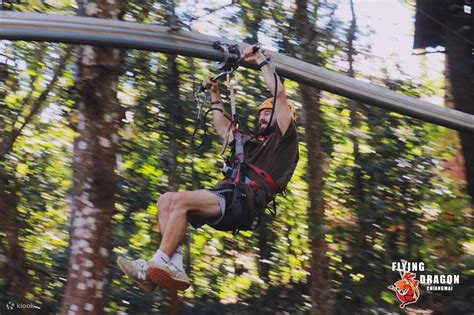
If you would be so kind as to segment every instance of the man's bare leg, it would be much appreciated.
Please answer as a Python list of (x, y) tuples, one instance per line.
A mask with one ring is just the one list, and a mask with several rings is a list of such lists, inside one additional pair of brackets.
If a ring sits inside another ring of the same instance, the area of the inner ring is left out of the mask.
[(154, 231), (161, 234), (162, 235), (164, 235), (166, 228), (167, 223), (169, 214), (169, 208), (171, 204), (171, 200), (176, 192), (166, 192), (160, 196), (157, 203), (158, 213), (158, 221), (157, 228), (154, 228)]
[[(150, 292), (154, 290), (156, 286), (149, 278), (146, 273), (146, 271), (148, 264), (144, 259), (128, 259), (120, 255), (117, 259), (117, 263), (120, 268), (131, 280), (145, 291)], [(153, 230), (158, 233), (164, 234), (168, 217), (169, 212), (168, 210), (171, 203), (171, 199), (174, 193), (172, 192), (168, 192), (162, 195), (161, 195), (158, 201), (158, 211), (159, 222)], [(182, 255), (177, 253), (172, 258), (174, 264), (182, 266)]]
[[(186, 289), (190, 284), (186, 281), (180, 281), (179, 277), (174, 277), (167, 265), (170, 258), (172, 258), (185, 235), (188, 221), (187, 216), (188, 212), (192, 212), (197, 215), (212, 219), (217, 219), (221, 214), (220, 206), (216, 195), (205, 190), (173, 193), (168, 193), (159, 198), (159, 220), (162, 236), (162, 240), (159, 249), (150, 263), (148, 270), (148, 274), (153, 281), (163, 287)], [(181, 269), (174, 272), (183, 272)]]
[[(177, 193), (166, 193), (161, 196), (158, 203), (159, 209), (159, 223), (162, 236), (162, 241), (159, 249), (151, 261), (146, 262), (142, 259), (131, 260), (121, 256), (117, 258), (117, 263), (122, 271), (133, 281), (146, 291), (153, 291), (157, 284), (164, 288), (185, 290), (190, 284), (187, 276), (182, 267), (182, 256), (180, 251), (176, 252), (178, 246), (181, 242), (186, 232), (187, 220), (187, 213), (192, 211), (195, 214), (212, 219), (217, 219), (221, 213), (219, 204), (216, 195), (204, 190), (199, 191)], [(165, 261), (156, 258), (160, 258), (160, 253), (166, 257)]]
[(159, 249), (169, 256), (172, 255), (185, 236), (187, 225), (187, 213), (192, 211), (195, 214), (207, 218), (218, 218), (221, 214), (220, 206), (216, 195), (206, 190), (200, 190), (196, 191), (182, 192), (175, 193), (171, 199), (171, 203), (168, 209), (169, 214), (168, 215), (164, 234)]
[[(176, 197), (177, 192), (167, 192), (159, 197), (157, 204), (158, 210), (158, 223), (159, 227), (158, 232), (161, 234), (162, 240), (166, 232), (168, 219), (170, 215), (170, 207), (174, 198)], [(171, 262), (177, 267), (182, 270), (183, 269), (182, 254), (182, 248), (180, 244), (172, 255), (165, 253), (159, 249), (156, 252), (152, 259), (156, 264), (167, 264)]]

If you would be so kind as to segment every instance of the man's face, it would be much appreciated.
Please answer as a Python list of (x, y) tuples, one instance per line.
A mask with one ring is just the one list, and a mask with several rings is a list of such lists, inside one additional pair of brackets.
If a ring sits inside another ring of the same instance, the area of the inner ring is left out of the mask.
[(264, 109), (260, 111), (259, 116), (259, 128), (260, 130), (264, 130), (268, 125), (271, 117), (272, 111), (272, 109)]

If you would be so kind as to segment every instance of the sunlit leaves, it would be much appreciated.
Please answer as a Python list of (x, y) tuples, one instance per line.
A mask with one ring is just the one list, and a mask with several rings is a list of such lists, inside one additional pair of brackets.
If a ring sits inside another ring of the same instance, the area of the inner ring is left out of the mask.
[[(444, 163), (456, 156), (459, 140), (454, 132), (363, 105), (328, 93), (321, 93), (322, 115), (326, 123), (324, 144), (325, 204), (324, 236), (327, 243), (331, 279), (341, 306), (349, 308), (362, 300), (368, 306), (397, 307), (393, 294), (386, 289), (388, 264), (396, 257), (419, 259), (439, 270), (460, 269), (472, 274), (472, 266), (464, 253), (472, 251), (472, 230), (468, 225), (470, 206), (462, 184), (453, 180)], [(150, 258), (158, 247), (160, 236), (152, 231), (157, 221), (157, 198), (173, 186), (180, 190), (212, 187), (221, 174), (220, 142), (216, 136), (210, 136), (204, 151), (190, 151), (190, 140), (197, 113), (192, 94), (204, 78), (215, 73), (206, 61), (181, 57), (175, 59), (178, 71), (179, 99), (169, 96), (171, 63), (165, 54), (130, 50), (125, 53), (123, 74), (120, 78), (119, 99), (128, 114), (124, 129), (120, 131), (120, 152), (113, 240), (114, 252), (130, 256)], [(264, 245), (258, 244), (258, 232), (223, 233), (208, 228), (190, 229), (189, 238), (190, 274), (194, 286), (183, 294), (190, 305), (206, 300), (217, 303), (261, 305), (262, 311), (287, 312), (309, 308), (308, 290), (311, 255), (308, 234), (308, 176), (307, 172), (308, 148), (300, 144), (300, 160), (285, 197), (278, 197), (278, 214), (265, 222), (271, 236)], [(45, 270), (47, 279), (32, 267), (33, 284), (28, 296), (31, 300), (44, 295), (56, 308), (61, 298), (65, 275), (73, 165), (72, 144), (78, 120), (73, 96), (76, 73), (72, 64), (59, 80), (59, 87), (49, 97), (44, 111), (22, 133), (1, 165), (12, 179), (7, 187), (17, 198), (16, 208), (20, 225), (20, 238), (29, 260)], [(0, 88), (1, 101), (0, 115), (1, 137), (21, 125), (29, 111), (25, 104), (39, 95), (51, 77), (63, 45), (5, 41), (2, 45)], [(265, 44), (286, 53), (302, 43), (295, 33), (295, 5), (291, 2), (265, 2), (255, 11), (255, 1), (240, 1), (217, 26), (225, 29), (220, 33), (252, 40), (264, 38)], [(330, 16), (335, 4), (311, 3), (308, 15), (320, 29), (317, 46), (318, 64), (341, 72), (347, 66), (341, 48), (346, 35), (345, 26)], [(147, 313), (164, 300), (161, 291), (147, 297), (125, 279), (111, 263), (110, 303), (107, 312)], [(256, 105), (269, 96), (259, 72), (239, 68), (237, 92), (238, 111), (244, 125), (255, 128)], [(370, 79), (398, 92), (417, 97), (424, 95), (440, 100), (443, 96), (441, 77), (412, 80), (406, 74), (380, 70), (384, 77)], [(162, 4), (148, 1), (129, 1), (125, 19), (162, 24), (166, 13)], [(26, 1), (21, 9), (72, 14), (75, 4), (70, 1)], [(285, 86), (289, 97), (300, 107), (297, 83), (287, 80)], [(179, 2), (177, 12), (190, 19), (193, 12), (185, 11), (185, 2)], [(304, 136), (303, 123), (306, 113), (298, 111), (299, 133)], [(355, 107), (359, 126), (351, 125), (351, 106)], [(228, 86), (220, 84), (227, 108), (229, 108)], [(367, 241), (367, 248), (357, 248), (361, 234)], [(361, 183), (355, 183), (355, 170), (361, 170)], [(358, 78), (368, 76), (359, 69)], [(263, 271), (268, 266), (268, 279)], [(359, 155), (355, 157), (357, 141)]]

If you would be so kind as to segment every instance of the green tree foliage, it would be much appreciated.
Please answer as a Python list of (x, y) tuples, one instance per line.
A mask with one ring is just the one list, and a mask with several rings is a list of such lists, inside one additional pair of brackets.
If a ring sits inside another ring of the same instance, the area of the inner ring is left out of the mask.
[[(0, 145), (0, 191), (2, 222), (0, 231), (2, 255), (2, 287), (0, 299), (6, 301), (48, 300), (61, 284), (56, 279), (53, 283), (48, 280), (62, 272), (55, 263), (57, 253), (63, 251), (68, 236), (63, 230), (67, 214), (67, 193), (70, 186), (70, 172), (68, 154), (68, 147), (72, 134), (61, 132), (62, 123), (58, 124), (60, 113), (68, 110), (69, 103), (64, 97), (71, 84), (65, 72), (71, 50), (60, 45), (54, 45), (2, 42), (2, 51), (0, 64), (2, 75), (0, 82), (0, 124), (1, 128)], [(47, 107), (46, 101), (51, 95), (55, 95), (56, 102)], [(27, 283), (41, 281), (41, 286), (32, 289)], [(55, 167), (69, 165), (63, 170)]]
[[(399, 312), (397, 298), (387, 287), (399, 278), (391, 269), (392, 260), (424, 261), (430, 273), (461, 273), (461, 283), (453, 293), (429, 293), (422, 288), (422, 297), (412, 308), (457, 313), (472, 309), (469, 298), (474, 267), (472, 256), (472, 227), (468, 224), (469, 200), (463, 192), (464, 184), (454, 179), (444, 166), (446, 160), (452, 159), (460, 145), (451, 131), (351, 101), (323, 91), (318, 95), (324, 127), (323, 148), (325, 216), (321, 226), (327, 246), (328, 272), (336, 313)], [(62, 44), (0, 42), (0, 147), (6, 148), (11, 135), (21, 128), (11, 147), (0, 155), (2, 218), (0, 225), (0, 304), (12, 300), (38, 303), (44, 312), (59, 312), (68, 269), (73, 167), (73, 142), (78, 136), (76, 98), (77, 67), (69, 61), (59, 73), (54, 86), (48, 86), (68, 52)], [(208, 120), (210, 134), (202, 149), (191, 151), (191, 140), (197, 112), (194, 93), (202, 80), (216, 72), (208, 61), (134, 50), (123, 51), (123, 65), (118, 84), (118, 99), (124, 110), (117, 158), (116, 209), (111, 222), (112, 255), (109, 259), (106, 313), (142, 314), (163, 312), (168, 293), (158, 290), (153, 294), (144, 294), (124, 277), (114, 263), (115, 255), (122, 254), (136, 258), (151, 258), (161, 239), (156, 232), (158, 196), (167, 191), (212, 187), (221, 175), (220, 144)], [(315, 218), (308, 216), (309, 197), (308, 172), (309, 149), (303, 141), (300, 145), (300, 161), (285, 196), (279, 196), (277, 217), (266, 216), (265, 229), (233, 235), (206, 228), (189, 230), (185, 251), (186, 263), (193, 286), (179, 297), (181, 312), (200, 314), (207, 312), (254, 314), (286, 312), (293, 314), (310, 312), (313, 302), (310, 297), (311, 245), (308, 223)], [(208, 32), (251, 43), (261, 41), (283, 53), (301, 58), (303, 41), (297, 29), (297, 8), (294, 2), (241, 1), (237, 4), (212, 7), (193, 1), (176, 1), (175, 12), (182, 27), (203, 32), (209, 20), (216, 25)], [(336, 4), (309, 0), (306, 17), (317, 32), (312, 44), (317, 49), (311, 62), (327, 68), (348, 73), (348, 35), (351, 25), (338, 20)], [(428, 77), (412, 78), (400, 71), (381, 70), (377, 78), (359, 65), (371, 49), (361, 50), (359, 40), (369, 38), (370, 30), (359, 28), (352, 39), (354, 45), (353, 76), (366, 79), (395, 91), (416, 97), (439, 94), (440, 80)], [(242, 69), (238, 71), (237, 104), (242, 123), (252, 129), (256, 126), (256, 105), (270, 96), (258, 72)], [(170, 17), (170, 2), (136, 1), (126, 1), (124, 20), (164, 24)], [(50, 3), (29, 1), (13, 7), (18, 10), (74, 14), (76, 4), (66, 1)], [(299, 84), (286, 80), (285, 86), (289, 96), (298, 106), (298, 129), (302, 140), (306, 135), (304, 120), (309, 114), (302, 110)], [(230, 111), (228, 87), (223, 81), (220, 85), (226, 108)], [(32, 106), (41, 98), (41, 105), (33, 113)]]

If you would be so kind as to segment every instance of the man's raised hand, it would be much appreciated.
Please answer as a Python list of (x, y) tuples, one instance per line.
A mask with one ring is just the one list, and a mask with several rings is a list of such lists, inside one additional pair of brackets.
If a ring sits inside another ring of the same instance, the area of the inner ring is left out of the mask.
[(206, 78), (202, 83), (202, 87), (204, 90), (208, 90), (212, 93), (215, 93), (219, 91), (218, 85), (217, 81), (213, 80), (213, 78), (209, 77), (210, 78)]
[(258, 63), (264, 60), (265, 60), (264, 50), (258, 45), (249, 45), (244, 48), (242, 52), (245, 61)]

